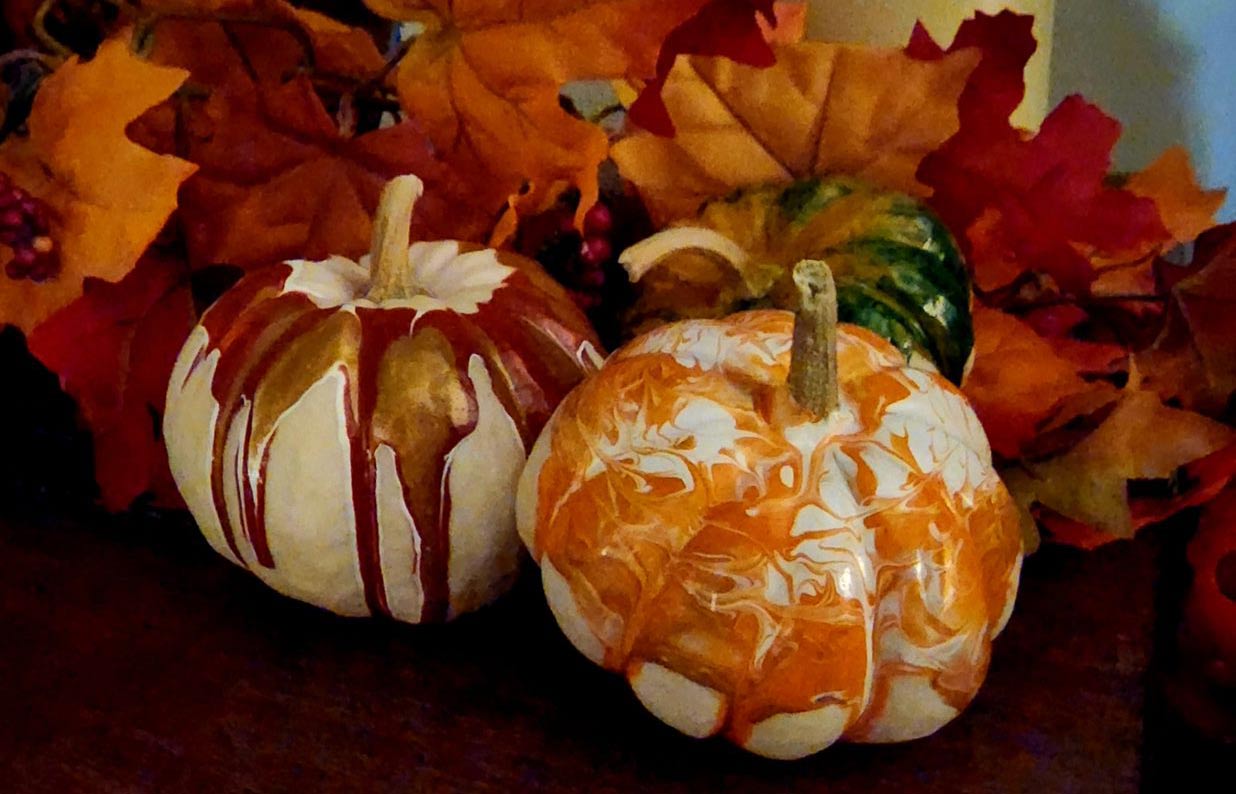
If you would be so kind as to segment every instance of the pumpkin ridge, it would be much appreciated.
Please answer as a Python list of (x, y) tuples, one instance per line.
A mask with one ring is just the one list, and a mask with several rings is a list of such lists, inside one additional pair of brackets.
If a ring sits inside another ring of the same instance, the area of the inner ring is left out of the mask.
[[(529, 446), (556, 405), (596, 362), (588, 354), (599, 346), (583, 315), (568, 311), (569, 297), (533, 263), (511, 254), (446, 241), (420, 244), (426, 253), (450, 254), (438, 264), (444, 272), (462, 257), (458, 301), (367, 294), (373, 275), (361, 264), (340, 256), (283, 263), (246, 276), (206, 312), (181, 350), (169, 388), (163, 427), (174, 477), (212, 546), (280, 592), (345, 615), (389, 615), (412, 623), (449, 619), (501, 595), (517, 566), (513, 482)], [(403, 290), (400, 265), (415, 245), (404, 241), (397, 204), (385, 208), (375, 247), (394, 268), (388, 285), (396, 294)], [(493, 487), (468, 489), (478, 477)]]
[[(547, 431), (548, 450), (528, 472), (538, 489), (530, 545), (559, 572), (572, 600), (571, 615), (553, 611), (609, 667), (626, 673), (638, 695), (656, 715), (697, 732), (708, 726), (756, 752), (794, 758), (843, 736), (865, 742), (904, 739), (937, 729), (966, 706), (982, 679), (1003, 600), (1020, 562), (1018, 528), (1005, 521), (1009, 496), (992, 471), (989, 450), (971, 431), (972, 411), (944, 377), (906, 368), (892, 344), (857, 326), (837, 327), (841, 407), (826, 423), (768, 408), (786, 386), (788, 351), (771, 340), (791, 336), (793, 314), (777, 310), (662, 326), (618, 350), (599, 372), (564, 401)], [(712, 711), (687, 719), (659, 694), (640, 675), (649, 662), (722, 697), (723, 707), (685, 683), (681, 691)], [(703, 400), (719, 408), (714, 421), (702, 407)], [(696, 420), (679, 419), (689, 405)]]

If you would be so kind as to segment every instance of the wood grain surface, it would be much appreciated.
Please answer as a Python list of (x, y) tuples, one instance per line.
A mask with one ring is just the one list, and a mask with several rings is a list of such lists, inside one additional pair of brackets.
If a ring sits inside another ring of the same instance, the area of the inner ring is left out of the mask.
[(644, 712), (621, 681), (591, 666), (560, 637), (532, 575), (498, 605), (444, 627), (410, 627), (382, 621), (343, 619), (280, 597), (211, 552), (185, 518), (173, 517), (53, 523), (6, 519), (0, 526), (0, 790), (7, 792), (283, 792), (408, 791), (769, 792), (976, 791), (1117, 792), (1140, 788), (1144, 678), (1150, 658), (1154, 619), (1155, 549), (1144, 541), (1119, 543), (1090, 554), (1050, 547), (1028, 560), (1015, 617), (997, 645), (988, 681), (972, 708), (934, 737), (901, 746), (840, 746), (800, 763), (775, 763), (750, 757), (721, 742), (683, 739)]

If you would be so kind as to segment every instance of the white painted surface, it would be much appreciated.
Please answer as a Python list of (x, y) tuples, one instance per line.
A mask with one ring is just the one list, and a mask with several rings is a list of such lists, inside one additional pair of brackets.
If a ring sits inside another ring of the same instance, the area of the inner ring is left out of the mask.
[(469, 360), (468, 372), (476, 398), (478, 413), (476, 427), (448, 454), (445, 475), (450, 495), (450, 551), (448, 572), (452, 616), (476, 609), (493, 600), (512, 583), (518, 566), (520, 543), (514, 520), (516, 484), (525, 462), (523, 443), (515, 424), (494, 392), (491, 377), (482, 358), (474, 353)]
[[(346, 376), (336, 368), (303, 393), (294, 405), (281, 415), (271, 436), (266, 474), (265, 529), (275, 568), (256, 565), (251, 569), (277, 591), (347, 616), (365, 616), (371, 614), (365, 599), (356, 542), (350, 454), (345, 405)], [(225, 479), (225, 494), (233, 487)]]
[(243, 564), (232, 552), (226, 540), (215, 504), (211, 486), (214, 438), (220, 407), (213, 397), (211, 386), (221, 354), (216, 349), (197, 362), (209, 342), (206, 330), (199, 325), (194, 328), (179, 355), (169, 382), (163, 428), (171, 473), (184, 500), (209, 544), (220, 554), (238, 565)]
[(389, 445), (381, 444), (375, 453), (376, 481), (376, 498), (380, 562), (387, 603), (393, 617), (416, 624), (421, 619), (424, 603), (424, 590), (420, 574), (422, 561), (420, 532), (407, 505), (404, 490), (399, 475), (396, 453)]
[(779, 760), (793, 760), (816, 753), (831, 745), (839, 739), (850, 721), (851, 713), (848, 708), (838, 705), (831, 705), (812, 711), (806, 712), (777, 714), (755, 725), (749, 738), (743, 745), (747, 750), (762, 756)]
[(688, 736), (695, 738), (704, 738), (712, 735), (721, 729), (725, 718), (726, 701), (723, 695), (715, 690), (695, 682), (676, 672), (656, 663), (643, 662), (634, 664), (628, 674), (629, 685), (643, 705), (655, 716), (663, 722)]

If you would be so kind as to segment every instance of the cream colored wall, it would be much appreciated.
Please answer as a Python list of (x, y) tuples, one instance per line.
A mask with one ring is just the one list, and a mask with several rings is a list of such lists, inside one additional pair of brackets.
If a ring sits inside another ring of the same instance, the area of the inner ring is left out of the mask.
[[(1047, 58), (1041, 56), (1031, 68), (1027, 97), (1017, 120), (1028, 127), (1068, 94), (1081, 93), (1124, 122), (1125, 132), (1117, 151), (1115, 167), (1126, 170), (1141, 168), (1170, 145), (1187, 145), (1205, 185), (1236, 187), (1236, 0), (1055, 0), (1054, 25), (1040, 25), (1041, 40), (1050, 41), (1050, 79)], [(1053, 5), (1052, 0), (811, 0), (808, 30), (813, 37), (898, 45), (906, 40), (916, 18), (923, 15), (936, 40), (949, 41), (957, 23), (977, 9), (995, 11), (1006, 6), (1040, 14)], [(1224, 219), (1236, 219), (1236, 197), (1230, 197), (1223, 214)]]
[(922, 21), (935, 40), (947, 46), (952, 40), (959, 24), (979, 9), (992, 14), (1007, 8), (1035, 15), (1035, 36), (1041, 42), (1048, 42), (1047, 46), (1041, 46), (1027, 67), (1027, 89), (1025, 99), (1013, 119), (1024, 127), (1036, 127), (1047, 111), (1049, 100), (1049, 77), (1053, 32), (1053, 11), (1057, 0), (874, 0), (809, 0), (808, 33), (810, 37), (824, 40), (868, 43), (900, 47), (907, 42), (917, 21)]
[[(1053, 104), (1071, 93), (1081, 93), (1124, 122), (1125, 131), (1116, 153), (1117, 167), (1127, 169), (1141, 168), (1169, 145), (1187, 145), (1205, 184), (1236, 188), (1236, 0), (1060, 0), (1057, 8), (1051, 97)], [(1228, 220), (1236, 219), (1236, 196), (1230, 196), (1222, 216)]]

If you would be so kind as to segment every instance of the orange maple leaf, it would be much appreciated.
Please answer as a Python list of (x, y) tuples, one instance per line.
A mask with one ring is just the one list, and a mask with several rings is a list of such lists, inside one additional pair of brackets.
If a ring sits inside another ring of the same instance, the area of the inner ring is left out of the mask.
[(179, 152), (202, 169), (183, 186), (181, 217), (193, 266), (227, 263), (249, 268), (293, 258), (321, 258), (335, 254), (357, 257), (368, 249), (372, 215), (386, 180), (403, 173), (416, 173), (431, 187), (413, 219), (416, 237), (486, 238), (504, 198), (475, 167), (462, 162), (443, 163), (424, 134), (409, 121), (354, 137), (341, 130), (304, 73), (288, 78), (304, 54), (294, 38), (275, 28), (198, 20), (166, 20), (153, 32), (152, 60), (189, 68), (195, 92), (141, 118), (134, 134), (157, 150)]
[[(60, 252), (60, 273), (45, 283), (0, 278), (0, 324), (11, 323), (27, 332), (81, 294), (83, 281), (88, 276), (116, 282), (129, 272), (177, 206), (177, 188), (197, 167), (182, 160), (154, 153), (130, 141), (124, 133), (127, 124), (150, 107), (166, 98), (184, 81), (187, 71), (153, 65), (134, 56), (123, 41), (105, 41), (91, 61), (68, 60), (43, 82), (28, 119), (29, 137), (12, 137), (0, 147), (0, 167), (19, 186), (47, 204), (52, 211), (51, 232)], [(5, 248), (0, 249), (0, 267), (11, 253)]]
[(572, 81), (590, 79), (637, 79), (652, 76), (660, 45), (667, 33), (702, 7), (707, 0), (594, 0), (585, 4), (551, 0), (507, 2), (480, 0), (365, 0), (369, 7), (386, 18), (417, 21), (425, 25), (399, 66), (395, 81), (402, 105), (448, 160), (461, 153), (479, 163), (517, 206), (542, 209), (561, 187), (572, 185), (580, 188), (579, 220), (599, 194), (597, 169), (608, 153), (608, 141), (603, 129), (566, 113), (559, 104), (560, 86)]
[(1181, 147), (1170, 148), (1147, 168), (1131, 176), (1124, 187), (1133, 194), (1152, 199), (1158, 208), (1161, 220), (1176, 243), (1188, 243), (1215, 224), (1216, 214), (1225, 201), (1227, 190), (1203, 190), (1197, 183), (1187, 150)]
[(1038, 335), (1034, 329), (1019, 319), (1001, 311), (976, 304), (972, 316), (975, 338), (973, 363), (963, 382), (963, 390), (983, 423), (993, 450), (1006, 459), (1020, 458), (1024, 447), (1038, 435), (1043, 424), (1052, 418), (1061, 402), (1088, 393), (1093, 387), (1079, 376), (1073, 364), (1057, 353), (1049, 341)]
[(637, 186), (657, 223), (692, 215), (702, 201), (745, 185), (781, 181), (833, 171), (851, 173), (890, 188), (923, 195), (924, 189), (914, 176), (920, 161), (958, 130), (958, 99), (980, 55), (963, 51), (931, 63), (916, 61), (899, 50), (805, 42), (776, 48), (776, 66), (765, 68), (744, 67), (727, 59), (698, 56), (680, 56), (667, 80), (662, 94), (678, 133), (671, 139), (640, 131), (615, 144), (612, 155), (623, 174)]

